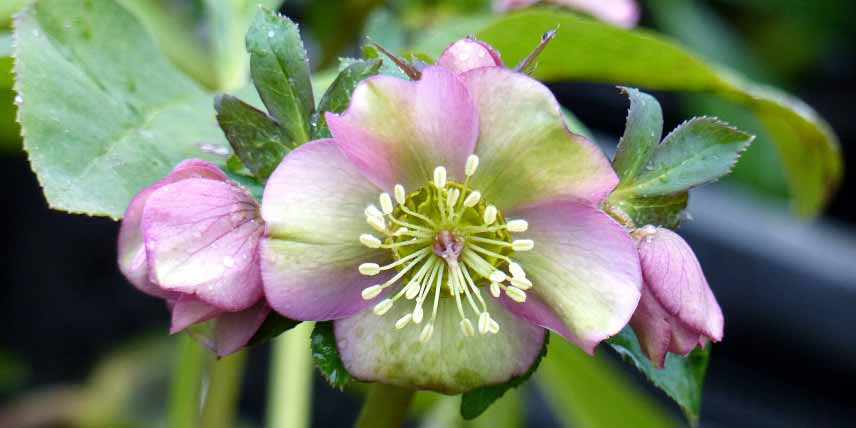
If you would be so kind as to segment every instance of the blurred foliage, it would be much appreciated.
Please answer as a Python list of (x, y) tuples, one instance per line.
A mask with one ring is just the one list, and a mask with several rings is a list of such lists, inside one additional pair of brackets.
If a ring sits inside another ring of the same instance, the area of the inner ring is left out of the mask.
[(538, 386), (543, 389), (550, 407), (563, 425), (584, 428), (663, 428), (677, 425), (677, 421), (666, 412), (661, 406), (632, 384), (612, 362), (599, 355), (593, 358), (576, 346), (558, 336), (551, 343), (549, 352), (535, 378)]

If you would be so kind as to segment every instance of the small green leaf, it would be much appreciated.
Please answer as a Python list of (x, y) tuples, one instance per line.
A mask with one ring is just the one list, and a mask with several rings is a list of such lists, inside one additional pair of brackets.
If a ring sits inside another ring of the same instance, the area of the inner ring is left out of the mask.
[(215, 107), (219, 124), (236, 155), (252, 174), (263, 180), (270, 175), (293, 145), (286, 131), (264, 113), (230, 95), (221, 95), (216, 98)]
[(633, 224), (639, 226), (652, 225), (675, 229), (679, 226), (683, 218), (683, 212), (687, 205), (688, 197), (688, 192), (680, 192), (674, 194), (651, 197), (642, 197), (623, 199), (610, 197), (604, 207), (606, 211), (613, 213), (616, 208), (620, 210), (619, 218), (622, 214), (629, 217)]
[(692, 119), (682, 124), (670, 133), (656, 149), (640, 174), (621, 184), (615, 193), (623, 195), (628, 194), (643, 196), (658, 196), (681, 192), (717, 179), (728, 174), (739, 157), (755, 137), (740, 131), (714, 118), (701, 117)]
[(657, 100), (650, 95), (633, 88), (621, 87), (622, 91), (630, 97), (630, 104), (624, 134), (619, 142), (613, 163), (616, 171), (622, 181), (638, 175), (655, 151), (662, 136), (663, 119), (661, 107)]
[(246, 46), (250, 56), (251, 76), (259, 94), (268, 111), (291, 136), (293, 141), (299, 145), (309, 140), (309, 125), (314, 106), (308, 59), (296, 24), (281, 15), (264, 9), (260, 9), (246, 36)]
[(311, 334), (311, 348), (313, 360), (317, 368), (332, 387), (342, 390), (353, 378), (347, 371), (344, 366), (337, 348), (332, 322), (317, 322)]
[(611, 338), (608, 342), (616, 352), (639, 369), (651, 382), (662, 390), (680, 406), (692, 426), (697, 426), (701, 407), (702, 389), (710, 352), (710, 344), (704, 348), (696, 348), (686, 357), (668, 353), (663, 370), (655, 368), (642, 352), (636, 336), (630, 327), (627, 327), (617, 335)]
[(18, 115), (30, 161), (51, 207), (72, 212), (120, 218), (132, 197), (143, 188), (161, 178), (183, 159), (202, 157), (222, 164), (226, 159), (201, 150), (202, 145), (225, 150), (226, 142), (216, 124), (210, 94), (204, 91), (166, 60), (142, 26), (128, 13), (113, 1), (97, 0), (82, 3), (54, 0), (42, 0), (17, 15), (15, 26), (15, 86), (21, 101)]
[(345, 110), (350, 102), (351, 95), (358, 84), (365, 79), (378, 73), (382, 64), (381, 59), (370, 59), (368, 60), (356, 60), (341, 71), (322, 97), (312, 121), (313, 128), (312, 133), (313, 139), (326, 138), (331, 137), (324, 115), (325, 112), (339, 113)]
[(541, 352), (527, 372), (520, 376), (515, 377), (504, 383), (495, 385), (484, 386), (462, 394), (460, 409), (461, 416), (466, 420), (470, 420), (476, 418), (489, 408), (493, 403), (504, 395), (510, 388), (516, 388), (528, 380), (537, 369), (542, 360), (546, 356), (550, 337), (549, 332), (545, 332), (545, 339)]
[(286, 318), (273, 311), (272, 310), (268, 316), (250, 340), (247, 346), (255, 346), (266, 342), (295, 327), (301, 322)]

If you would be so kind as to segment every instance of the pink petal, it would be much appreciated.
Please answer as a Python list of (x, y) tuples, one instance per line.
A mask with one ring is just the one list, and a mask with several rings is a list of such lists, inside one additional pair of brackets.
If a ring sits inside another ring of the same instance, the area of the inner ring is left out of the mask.
[(144, 207), (150, 195), (156, 190), (167, 184), (193, 177), (207, 178), (215, 180), (227, 180), (226, 176), (214, 165), (207, 161), (196, 159), (191, 159), (182, 162), (175, 167), (172, 172), (159, 181), (143, 189), (130, 202), (125, 212), (119, 233), (118, 243), (119, 265), (121, 271), (135, 287), (147, 294), (163, 298), (174, 297), (174, 293), (162, 289), (148, 280), (148, 268), (141, 228), (141, 220)]
[(476, 151), (480, 158), (480, 166), (472, 180), (472, 187), (481, 191), (485, 199), (502, 209), (554, 199), (572, 199), (599, 205), (617, 183), (618, 179), (609, 161), (599, 148), (581, 136), (570, 133), (566, 128), (559, 105), (547, 87), (528, 76), (498, 67), (488, 67), (471, 70), (461, 75), (475, 103), (479, 116), (479, 135)]
[(671, 343), (672, 331), (671, 316), (666, 312), (647, 288), (643, 287), (639, 304), (630, 322), (633, 329), (639, 341), (641, 349), (657, 368), (662, 368)]
[(470, 38), (463, 38), (453, 43), (446, 48), (436, 62), (435, 65), (444, 67), (456, 73), (462, 73), (475, 68), (503, 65), (498, 52), (489, 45), (483, 42)]
[(373, 303), (361, 299), (362, 289), (389, 278), (389, 272), (373, 277), (361, 276), (358, 271), (359, 264), (372, 261), (382, 263), (390, 257), (386, 251), (369, 249), (359, 244), (359, 235), (374, 232), (365, 222), (364, 208), (377, 200), (380, 190), (367, 180), (331, 140), (319, 140), (305, 144), (289, 153), (270, 177), (266, 187), (262, 205), (262, 215), (268, 225), (268, 235), (261, 243), (261, 266), (266, 298), (275, 310), (287, 317), (300, 320), (322, 320), (335, 319), (351, 315)]
[(533, 5), (539, 2), (541, 0), (494, 0), (494, 9), (498, 11), (504, 11), (526, 7)]
[(183, 294), (171, 304), (171, 319), (170, 334), (175, 334), (194, 324), (207, 321), (221, 314), (222, 310), (214, 306), (208, 304), (188, 294)]
[(644, 280), (655, 298), (667, 312), (691, 328), (715, 341), (722, 340), (724, 319), (721, 310), (705, 278), (700, 265), (692, 250), (680, 236), (668, 229), (657, 228), (642, 236), (638, 243), (639, 252)]
[(255, 304), (261, 296), (261, 280), (258, 263), (257, 246), (264, 229), (258, 215), (258, 208), (254, 199), (247, 191), (232, 183), (201, 178), (190, 178), (163, 186), (151, 194), (142, 215), (142, 228), (149, 268), (149, 279), (165, 289), (194, 295), (201, 300), (226, 311), (243, 310)]
[(214, 336), (214, 350), (219, 358), (238, 351), (246, 345), (259, 329), (270, 312), (270, 308), (264, 300), (260, 300), (258, 303), (248, 309), (237, 312), (226, 312), (217, 317)]
[(326, 118), (332, 135), (344, 153), (371, 182), (383, 189), (390, 190), (397, 182), (411, 189), (424, 185), (432, 178), (434, 167), (445, 166), (451, 179), (462, 179), (466, 158), (472, 153), (478, 133), (478, 118), (467, 90), (453, 72), (441, 67), (432, 66), (424, 69), (420, 81), (408, 81), (389, 76), (375, 76), (364, 81), (354, 90), (349, 108), (341, 115), (327, 114)]
[(565, 200), (559, 200), (519, 208), (508, 213), (508, 218), (524, 218), (530, 223), (525, 237), (535, 241), (534, 250), (514, 253), (511, 257), (521, 265), (535, 286), (526, 293), (536, 297), (551, 310), (552, 316), (537, 304), (529, 305), (529, 301), (516, 305), (508, 303), (506, 307), (523, 317), (555, 331), (591, 354), (599, 342), (617, 333), (627, 324), (640, 298), (641, 276), (639, 261), (633, 240), (624, 228), (598, 209), (583, 203)]

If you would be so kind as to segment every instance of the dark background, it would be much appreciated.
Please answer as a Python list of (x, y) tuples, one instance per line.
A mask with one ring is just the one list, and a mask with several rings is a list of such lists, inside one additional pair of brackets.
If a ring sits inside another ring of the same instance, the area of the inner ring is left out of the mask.
[[(726, 340), (714, 347), (706, 384), (702, 427), (852, 427), (856, 418), (856, 335), (856, 270), (856, 183), (849, 172), (822, 218), (808, 222), (793, 218), (775, 192), (732, 179), (694, 194), (690, 211), (696, 219), (682, 231), (697, 253), (726, 316)], [(1, 386), (0, 400), (4, 402), (47, 387), (86, 381), (103, 357), (138, 335), (165, 336), (168, 314), (161, 302), (137, 292), (122, 277), (116, 268), (115, 240), (119, 225), (106, 219), (67, 214), (49, 210), (23, 153), (9, 152), (0, 157), (0, 179), (4, 208), (0, 213), (3, 252), (0, 261), (0, 324), (4, 329), (0, 342), (3, 358), (21, 369), (11, 384)], [(792, 3), (719, 1), (703, 3), (743, 41), (773, 82), (802, 98), (830, 122), (840, 139), (846, 165), (854, 165), (856, 148), (856, 71), (856, 52), (853, 48), (852, 23), (827, 11), (805, 21), (784, 9)], [(586, 106), (575, 111), (582, 121), (601, 135), (616, 137), (622, 131), (628, 101), (611, 86), (585, 83), (566, 83), (551, 85), (564, 106)], [(332, 391), (319, 379), (315, 387), (314, 427), (349, 426), (358, 411), (359, 399)], [(242, 402), (242, 416), (249, 421), (262, 421), (268, 347), (252, 349)], [(664, 108), (667, 130), (688, 117), (688, 98), (672, 93), (656, 93)], [(530, 426), (558, 426), (534, 391), (527, 399)], [(662, 2), (646, 3), (642, 24), (669, 33), (680, 33), (664, 23)], [(804, 49), (806, 35), (813, 36), (814, 49), (795, 65), (776, 57), (796, 55), (791, 49)], [(284, 11), (299, 21), (312, 11), (300, 2)], [(849, 11), (846, 2), (818, 2), (816, 8), (837, 7)], [(631, 367), (627, 372), (647, 388)], [(775, 30), (777, 24), (793, 32)]]

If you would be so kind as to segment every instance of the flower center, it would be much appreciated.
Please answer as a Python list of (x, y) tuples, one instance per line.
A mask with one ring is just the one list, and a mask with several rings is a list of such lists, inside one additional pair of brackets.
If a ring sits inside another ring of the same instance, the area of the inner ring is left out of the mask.
[[(384, 248), (391, 252), (394, 262), (383, 266), (373, 263), (362, 263), (358, 271), (364, 275), (376, 275), (385, 270), (396, 269), (397, 273), (386, 282), (365, 288), (361, 296), (367, 300), (376, 299), (386, 288), (397, 287), (398, 291), (375, 305), (374, 312), (383, 316), (402, 298), (413, 303), (413, 309), (394, 323), (399, 330), (411, 324), (421, 324), (426, 315), (423, 307), (427, 302), (431, 309), (430, 318), (421, 330), (420, 340), (425, 343), (432, 337), (439, 304), (454, 304), (460, 316), (460, 330), (469, 338), (477, 331), (481, 334), (498, 333), (501, 327), (489, 314), (481, 289), (488, 286), (491, 296), (498, 299), (504, 294), (515, 302), (522, 303), (527, 299), (525, 291), (533, 286), (521, 266), (512, 259), (514, 252), (531, 250), (535, 242), (525, 239), (513, 240), (510, 234), (525, 232), (529, 226), (524, 219), (506, 220), (496, 207), (483, 200), (481, 192), (469, 187), (469, 182), (478, 165), (478, 157), (471, 154), (466, 163), (466, 180), (461, 184), (447, 180), (446, 168), (440, 166), (435, 169), (433, 180), (414, 192), (407, 193), (403, 186), (397, 184), (394, 189), (395, 205), (389, 193), (382, 193), (379, 198), (380, 210), (373, 203), (365, 209), (366, 222), (383, 235), (382, 239), (370, 234), (360, 235), (360, 242), (371, 248)], [(476, 320), (475, 327), (469, 316)]]

